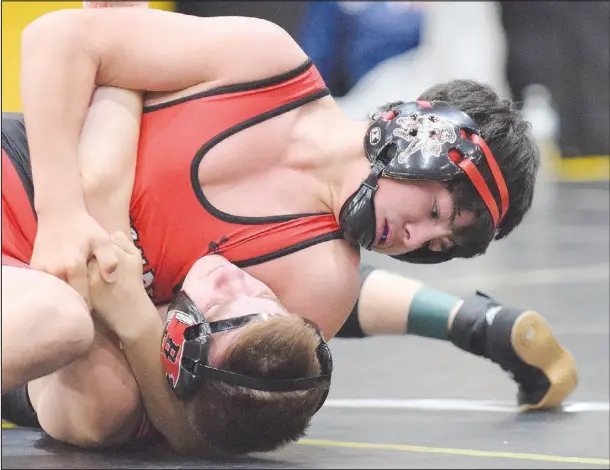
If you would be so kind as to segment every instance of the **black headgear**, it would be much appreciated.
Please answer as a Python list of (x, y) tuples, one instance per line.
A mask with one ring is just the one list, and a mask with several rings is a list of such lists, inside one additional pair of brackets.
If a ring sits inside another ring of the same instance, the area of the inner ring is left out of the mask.
[[(373, 199), (378, 187), (378, 179), (383, 176), (395, 179), (449, 181), (464, 172), (470, 179), (490, 211), (495, 229), (508, 209), (508, 193), (504, 179), (490, 150), (480, 134), (480, 130), (470, 116), (440, 101), (417, 101), (407, 103), (397, 102), (385, 113), (375, 116), (365, 135), (364, 142), (365, 153), (372, 166), (371, 172), (358, 189), (344, 204), (339, 215), (339, 220), (344, 236), (350, 243), (369, 249), (375, 241), (376, 231), (375, 208)], [(395, 258), (416, 263), (436, 263), (450, 260), (454, 255), (454, 251), (438, 252), (422, 248)], [(484, 157), (487, 161), (501, 197), (501, 209), (497, 204), (477, 167)]]
[(161, 347), (161, 358), (168, 382), (178, 397), (184, 399), (190, 396), (196, 391), (198, 383), (203, 379), (217, 380), (252, 389), (273, 392), (280, 392), (302, 390), (324, 387), (325, 391), (317, 409), (321, 407), (328, 394), (332, 371), (332, 357), (328, 346), (318, 328), (313, 322), (303, 319), (305, 323), (314, 328), (320, 339), (317, 349), (317, 355), (322, 372), (318, 376), (293, 379), (266, 379), (249, 376), (212, 367), (208, 365), (209, 340), (213, 334), (238, 328), (256, 320), (260, 321), (264, 319), (262, 314), (253, 314), (212, 322), (208, 322), (202, 313), (183, 290), (174, 296), (169, 306)]

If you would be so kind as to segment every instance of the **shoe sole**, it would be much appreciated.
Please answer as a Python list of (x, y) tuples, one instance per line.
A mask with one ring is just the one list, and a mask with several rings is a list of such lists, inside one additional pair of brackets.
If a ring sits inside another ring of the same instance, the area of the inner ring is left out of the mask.
[(576, 370), (576, 362), (573, 356), (559, 344), (546, 320), (538, 313), (533, 311), (526, 311), (517, 318), (511, 332), (511, 341), (516, 354), (526, 363), (543, 371), (548, 378), (551, 384), (548, 391), (538, 404), (529, 404), (520, 406), (520, 410), (532, 410), (558, 407), (575, 388), (578, 384), (578, 376)]

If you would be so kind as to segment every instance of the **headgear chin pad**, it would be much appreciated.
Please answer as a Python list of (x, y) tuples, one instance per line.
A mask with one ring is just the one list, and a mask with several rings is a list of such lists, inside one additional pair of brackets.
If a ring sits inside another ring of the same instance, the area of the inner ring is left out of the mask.
[(382, 164), (378, 163), (373, 168), (367, 179), (363, 181), (357, 190), (342, 206), (339, 216), (339, 224), (344, 237), (347, 241), (355, 246), (361, 246), (369, 250), (375, 240), (376, 232), (376, 225), (375, 208), (373, 200), (375, 194), (378, 188), (377, 181), (383, 168)]

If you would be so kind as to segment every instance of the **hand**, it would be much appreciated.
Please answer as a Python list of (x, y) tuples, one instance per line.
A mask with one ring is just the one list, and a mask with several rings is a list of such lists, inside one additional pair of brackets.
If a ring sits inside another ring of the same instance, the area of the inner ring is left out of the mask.
[(49, 217), (39, 214), (38, 227), (30, 265), (34, 268), (49, 273), (65, 281), (77, 291), (90, 306), (87, 274), (87, 262), (93, 256), (97, 261), (101, 275), (107, 282), (113, 282), (113, 274), (118, 264), (118, 260), (107, 232), (83, 209), (66, 215)]
[[(105, 324), (120, 337), (125, 328), (132, 329), (132, 325), (139, 323), (138, 313), (144, 311), (150, 313), (150, 309), (145, 310), (141, 308), (144, 304), (152, 304), (146, 293), (142, 279), (143, 269), (143, 264), (140, 252), (126, 235), (122, 232), (115, 232), (110, 235), (112, 246), (118, 260), (118, 265), (114, 275), (115, 281), (111, 283), (106, 282), (100, 274), (98, 260), (92, 259), (88, 265), (88, 276), (92, 307)], [(152, 307), (152, 312), (157, 315), (156, 309)]]
[(83, 8), (99, 8), (122, 7), (149, 7), (149, 1), (83, 1)]

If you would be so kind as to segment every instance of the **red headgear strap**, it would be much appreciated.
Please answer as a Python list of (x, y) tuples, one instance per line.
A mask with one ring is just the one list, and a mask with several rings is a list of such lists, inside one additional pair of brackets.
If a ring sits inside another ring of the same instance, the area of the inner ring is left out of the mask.
[[(483, 177), (476, 166), (470, 159), (466, 158), (456, 150), (449, 150), (449, 159), (466, 174), (473, 184), (486, 205), (489, 211), (493, 221), (494, 231), (507, 212), (509, 207), (509, 196), (506, 184), (502, 174), (492, 153), (485, 141), (480, 135), (476, 134), (468, 135), (463, 128), (460, 132), (464, 138), (468, 139), (482, 150), (491, 172), (499, 192), (501, 205), (500, 209)], [(397, 115), (392, 109), (380, 116), (385, 120), (390, 121)], [(428, 101), (417, 100), (416, 103), (420, 108), (432, 108), (432, 103)]]
[(499, 220), (501, 221), (507, 212), (509, 205), (509, 197), (508, 190), (501, 172), (489, 147), (481, 136), (474, 134), (469, 139), (474, 143), (480, 146), (483, 151), (489, 167), (496, 183), (501, 199), (501, 210)]
[(465, 158), (456, 163), (466, 174), (470, 179), (486, 205), (492, 217), (494, 230), (498, 225), (508, 211), (509, 201), (508, 191), (503, 176), (491, 151), (482, 137), (476, 134), (470, 135), (470, 140), (481, 148), (483, 152), (499, 192), (501, 201), (501, 211), (498, 206), (480, 172), (471, 160)]

